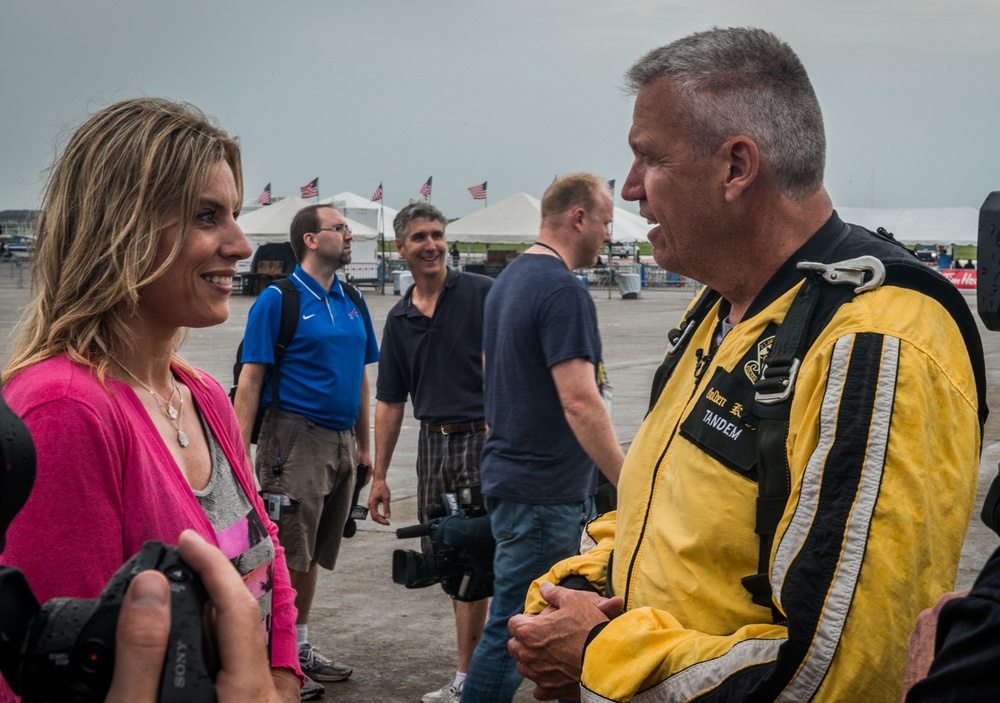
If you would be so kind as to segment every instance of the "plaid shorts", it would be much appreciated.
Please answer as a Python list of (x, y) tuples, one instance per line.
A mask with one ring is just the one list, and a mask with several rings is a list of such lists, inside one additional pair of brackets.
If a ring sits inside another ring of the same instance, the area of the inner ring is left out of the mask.
[[(426, 508), (429, 503), (441, 503), (441, 493), (455, 492), (459, 486), (480, 486), (479, 467), (486, 430), (479, 430), (449, 434), (432, 433), (422, 428), (419, 437), (416, 467), (418, 480), (417, 485), (418, 517), (420, 523), (426, 523)], [(423, 537), (420, 542), (425, 555), (442, 545), (433, 545), (427, 537)]]

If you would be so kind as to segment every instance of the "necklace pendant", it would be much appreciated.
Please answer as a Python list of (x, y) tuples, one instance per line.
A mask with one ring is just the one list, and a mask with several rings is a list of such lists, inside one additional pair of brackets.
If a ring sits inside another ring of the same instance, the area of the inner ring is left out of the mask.
[(169, 417), (173, 420), (177, 419), (178, 415), (178, 411), (172, 405), (168, 405), (168, 413)]
[(189, 439), (185, 432), (178, 430), (177, 439), (179, 444), (182, 448), (186, 448), (189, 444)]

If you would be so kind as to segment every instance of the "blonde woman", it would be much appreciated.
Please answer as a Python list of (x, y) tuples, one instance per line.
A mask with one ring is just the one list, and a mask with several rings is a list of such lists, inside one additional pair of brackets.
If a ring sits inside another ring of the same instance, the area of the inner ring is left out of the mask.
[(235, 220), (243, 198), (239, 144), (192, 106), (142, 97), (117, 103), (93, 115), (72, 137), (52, 173), (39, 222), (33, 271), (34, 296), (28, 307), (10, 360), (2, 374), (3, 395), (32, 431), (38, 454), (38, 474), (30, 499), (10, 527), (1, 562), (22, 568), (39, 599), (96, 596), (114, 571), (151, 538), (176, 545), (181, 532), (189, 527), (227, 554), (261, 608), (273, 679), (260, 688), (262, 699), (299, 700), (300, 673), (296, 648), (294, 595), (277, 535), (255, 490), (235, 415), (219, 383), (189, 366), (176, 352), (182, 328), (214, 326), (227, 320), (235, 262), (250, 255), (250, 248)]

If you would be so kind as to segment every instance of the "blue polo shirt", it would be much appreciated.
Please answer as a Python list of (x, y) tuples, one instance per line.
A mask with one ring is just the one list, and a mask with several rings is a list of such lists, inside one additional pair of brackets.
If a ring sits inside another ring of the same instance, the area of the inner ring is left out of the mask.
[[(328, 292), (298, 265), (291, 276), (299, 292), (300, 310), (296, 333), (283, 358), (279, 391), (281, 408), (306, 417), (322, 426), (338, 430), (348, 429), (355, 426), (359, 410), (362, 373), (365, 365), (378, 361), (377, 340), (366, 304), (359, 310), (345, 293), (337, 277)], [(243, 362), (273, 364), (275, 343), (279, 334), (282, 292), (273, 286), (263, 290), (250, 310), (244, 339)], [(261, 403), (268, 408), (271, 403), (271, 384), (267, 377)]]

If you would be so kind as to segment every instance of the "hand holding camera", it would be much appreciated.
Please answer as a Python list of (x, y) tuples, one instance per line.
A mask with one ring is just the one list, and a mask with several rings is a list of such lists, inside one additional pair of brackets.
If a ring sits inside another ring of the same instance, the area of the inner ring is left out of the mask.
[[(214, 689), (220, 703), (243, 701), (270, 703), (281, 700), (272, 678), (260, 626), (259, 607), (225, 556), (193, 531), (187, 530), (180, 536), (179, 555), (200, 577), (215, 608), (219, 662)], [(115, 663), (114, 678), (106, 699), (107, 703), (152, 702), (158, 700), (161, 670), (166, 676), (171, 673), (163, 669), (164, 657), (167, 653), (171, 613), (170, 606), (170, 586), (167, 578), (156, 571), (139, 573), (133, 580), (122, 605), (118, 628), (118, 656)], [(298, 680), (290, 676), (297, 699)]]
[[(290, 671), (272, 674), (265, 647), (258, 605), (227, 558), (192, 530), (182, 532), (178, 548), (151, 541), (117, 571), (96, 599), (55, 598), (40, 606), (24, 575), (16, 568), (0, 566), (0, 672), (24, 703), (35, 701), (217, 701), (298, 701), (298, 679)], [(0, 395), (0, 553), (6, 545), (6, 530), (29, 496), (34, 482), (36, 454), (29, 431)], [(215, 606), (216, 628), (209, 619), (209, 603)]]

